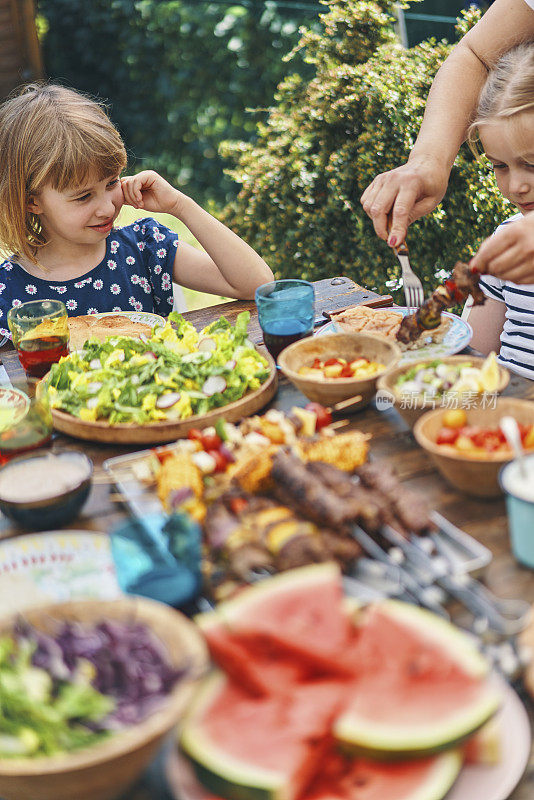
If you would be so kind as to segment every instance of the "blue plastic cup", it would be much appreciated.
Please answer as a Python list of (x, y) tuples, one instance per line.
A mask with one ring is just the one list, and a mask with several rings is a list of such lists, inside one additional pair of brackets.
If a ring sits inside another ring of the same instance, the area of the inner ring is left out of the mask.
[(499, 482), (505, 494), (512, 551), (518, 562), (530, 568), (534, 568), (534, 454), (525, 457), (525, 465), (527, 472), (527, 480), (522, 478), (518, 460), (510, 461), (502, 467), (499, 474)]
[(261, 328), (263, 332), (265, 345), (275, 360), (283, 349), (292, 343), (311, 334), (314, 326), (314, 287), (309, 281), (294, 279), (286, 279), (271, 282), (258, 287), (255, 294), (255, 299)]

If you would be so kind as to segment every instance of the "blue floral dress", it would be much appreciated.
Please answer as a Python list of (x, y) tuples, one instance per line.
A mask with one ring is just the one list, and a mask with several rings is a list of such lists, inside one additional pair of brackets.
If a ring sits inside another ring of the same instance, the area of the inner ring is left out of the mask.
[(173, 310), (172, 274), (179, 238), (177, 234), (152, 218), (145, 218), (131, 225), (111, 231), (106, 241), (106, 253), (103, 261), (83, 276), (71, 280), (50, 281), (32, 276), (12, 258), (0, 263), (0, 334), (10, 336), (7, 326), (7, 314), (10, 308), (31, 300), (57, 298), (65, 303), (69, 316), (74, 316), (122, 310), (151, 312), (166, 316)]

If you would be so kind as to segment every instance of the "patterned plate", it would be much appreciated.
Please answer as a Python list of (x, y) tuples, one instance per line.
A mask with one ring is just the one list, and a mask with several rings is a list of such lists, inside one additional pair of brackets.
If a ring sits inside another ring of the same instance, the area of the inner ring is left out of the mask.
[[(447, 312), (443, 312), (443, 316), (447, 317), (451, 320), (451, 324), (442, 341), (437, 344), (425, 339), (424, 335), (420, 337), (421, 346), (416, 349), (405, 351), (399, 363), (403, 364), (415, 362), (422, 360), (433, 360), (456, 354), (468, 346), (473, 334), (471, 326), (457, 315)], [(339, 332), (343, 330), (336, 322), (332, 321), (318, 329), (315, 335), (319, 336)], [(391, 309), (400, 312), (404, 317), (414, 310), (405, 307)]]
[(124, 316), (130, 319), (131, 321), (146, 324), (151, 326), (158, 325), (165, 325), (165, 318), (157, 314), (148, 312), (126, 311), (121, 311), (114, 312), (104, 312), (93, 315), (99, 318), (103, 318), (107, 316)]
[(108, 537), (103, 534), (81, 531), (53, 532), (24, 535), (0, 542), (0, 613), (10, 613), (49, 603), (80, 599), (111, 599), (122, 595), (116, 577)]

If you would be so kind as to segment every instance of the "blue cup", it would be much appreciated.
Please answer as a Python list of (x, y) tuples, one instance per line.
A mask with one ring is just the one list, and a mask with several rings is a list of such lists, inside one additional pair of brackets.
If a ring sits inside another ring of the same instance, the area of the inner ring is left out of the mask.
[(527, 480), (521, 477), (518, 460), (510, 461), (502, 467), (499, 474), (499, 482), (505, 494), (512, 551), (518, 562), (530, 568), (534, 568), (534, 454), (525, 457), (525, 465), (527, 472)]
[(259, 322), (264, 335), (264, 343), (275, 360), (283, 349), (292, 343), (311, 334), (314, 326), (314, 287), (309, 281), (294, 279), (286, 279), (271, 282), (258, 287), (255, 294), (255, 299), (258, 312)]

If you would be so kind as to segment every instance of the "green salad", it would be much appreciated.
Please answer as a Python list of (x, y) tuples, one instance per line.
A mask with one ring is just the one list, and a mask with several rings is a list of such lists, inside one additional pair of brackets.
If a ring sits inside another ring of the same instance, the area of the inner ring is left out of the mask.
[(194, 415), (201, 414), (239, 399), (247, 392), (258, 389), (270, 374), (269, 362), (259, 354), (247, 336), (249, 312), (239, 314), (233, 327), (223, 316), (198, 333), (193, 325), (176, 312), (172, 312), (165, 326), (155, 326), (150, 337), (141, 339), (113, 335), (104, 342), (89, 339), (82, 350), (71, 354), (54, 365), (44, 382), (51, 406), (87, 421), (105, 420), (111, 424), (124, 423), (144, 424), (162, 420), (181, 420)]

